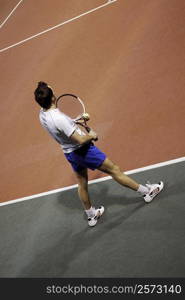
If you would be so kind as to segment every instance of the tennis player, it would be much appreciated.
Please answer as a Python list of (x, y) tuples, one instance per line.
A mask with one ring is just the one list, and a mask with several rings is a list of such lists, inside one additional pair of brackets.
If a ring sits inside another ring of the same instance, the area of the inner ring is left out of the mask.
[(97, 133), (91, 129), (90, 132), (85, 134), (78, 126), (73, 119), (61, 112), (56, 106), (56, 97), (51, 87), (46, 82), (39, 82), (37, 87), (34, 92), (36, 102), (41, 106), (40, 114), (39, 116), (41, 124), (60, 145), (62, 148), (65, 156), (75, 172), (78, 183), (78, 193), (86, 212), (89, 226), (95, 226), (98, 220), (104, 212), (104, 207), (102, 206), (96, 209), (91, 203), (88, 191), (88, 169), (94, 170), (97, 169), (111, 176), (116, 181), (123, 186), (138, 192), (144, 199), (144, 201), (148, 203), (152, 201), (154, 197), (160, 193), (164, 186), (162, 181), (156, 184), (149, 184), (143, 185), (138, 183), (123, 173), (118, 166), (111, 161), (103, 152), (94, 145), (94, 141), (97, 140)]

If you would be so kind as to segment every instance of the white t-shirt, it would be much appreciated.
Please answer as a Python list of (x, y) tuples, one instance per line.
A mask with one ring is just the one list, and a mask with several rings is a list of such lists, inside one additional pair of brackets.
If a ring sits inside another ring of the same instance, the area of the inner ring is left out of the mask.
[(76, 125), (75, 121), (63, 113), (58, 109), (56, 108), (57, 109), (52, 109), (45, 111), (42, 108), (40, 111), (39, 118), (42, 125), (50, 134), (61, 146), (64, 152), (65, 153), (69, 153), (81, 147), (83, 145), (78, 144), (78, 143), (71, 140), (71, 136), (75, 130), (81, 135), (85, 135), (85, 133)]

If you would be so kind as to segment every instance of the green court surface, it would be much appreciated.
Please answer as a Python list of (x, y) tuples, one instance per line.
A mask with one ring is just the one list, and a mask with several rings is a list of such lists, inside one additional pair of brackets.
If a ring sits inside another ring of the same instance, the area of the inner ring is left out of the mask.
[(184, 257), (185, 249), (185, 171), (185, 161), (129, 175), (144, 185), (148, 179), (151, 183), (163, 180), (165, 184), (164, 190), (149, 204), (145, 204), (143, 199), (137, 193), (119, 185), (111, 179), (91, 184), (89, 188), (92, 201), (96, 206), (105, 205), (105, 213), (94, 228), (88, 227), (87, 220), (78, 197), (76, 188), (61, 192), (0, 207), (0, 234), (1, 238), (0, 249), (0, 277), (35, 277), (61, 277), (65, 278), (80, 277), (107, 277), (185, 277), (185, 261)]

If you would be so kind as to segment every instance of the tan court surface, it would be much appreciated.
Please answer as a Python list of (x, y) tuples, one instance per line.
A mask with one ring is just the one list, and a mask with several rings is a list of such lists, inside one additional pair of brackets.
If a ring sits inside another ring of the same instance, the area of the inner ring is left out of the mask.
[[(185, 0), (119, 0), (74, 21), (5, 51), (0, 52), (1, 80), (1, 116), (0, 120), (1, 136), (1, 162), (0, 175), (1, 179), (0, 196), (1, 202), (35, 194), (70, 185), (76, 183), (75, 178), (59, 147), (40, 126), (38, 119), (39, 108), (33, 99), (33, 92), (38, 81), (43, 80), (51, 84), (55, 89), (57, 94), (68, 92), (76, 93), (83, 98), (92, 117), (91, 124), (99, 134), (99, 140), (96, 145), (107, 153), (110, 158), (121, 166), (122, 170), (129, 170), (184, 156), (185, 142), (184, 136), (185, 96), (184, 80), (185, 60), (184, 50), (185, 46)], [(37, 0), (37, 5), (32, 1), (23, 1), (14, 13), (0, 30), (0, 50), (5, 48), (40, 32), (106, 3), (104, 0)], [(0, 20), (3, 21), (18, 1), (0, 0)], [(96, 171), (90, 173), (90, 180), (104, 175)]]

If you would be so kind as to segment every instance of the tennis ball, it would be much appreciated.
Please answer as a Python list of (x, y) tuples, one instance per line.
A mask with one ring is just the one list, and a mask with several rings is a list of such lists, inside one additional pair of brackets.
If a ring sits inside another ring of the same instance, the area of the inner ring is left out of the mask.
[(90, 119), (90, 115), (87, 113), (83, 113), (83, 119), (87, 121)]

